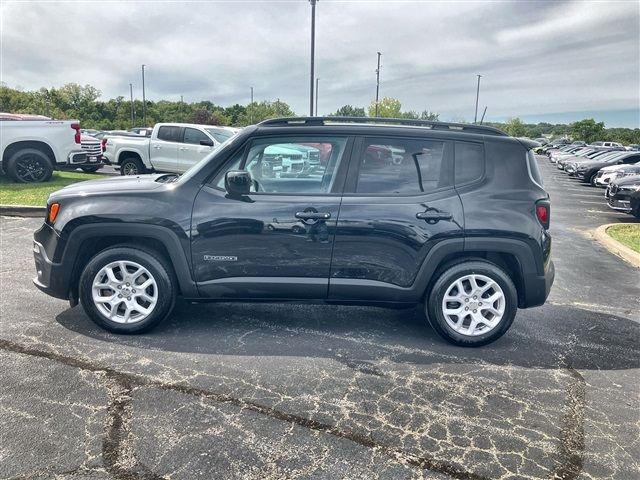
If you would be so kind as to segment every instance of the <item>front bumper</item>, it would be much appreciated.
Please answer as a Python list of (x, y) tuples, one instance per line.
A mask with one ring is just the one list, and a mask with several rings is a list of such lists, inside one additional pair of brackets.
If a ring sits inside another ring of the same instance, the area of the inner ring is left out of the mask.
[(83, 151), (79, 151), (75, 152), (71, 152), (68, 157), (66, 164), (58, 164), (57, 167), (59, 169), (75, 169), (79, 167), (86, 166), (102, 166), (104, 158), (102, 154), (98, 155), (89, 155)]
[(57, 235), (49, 225), (45, 224), (34, 233), (33, 250), (36, 272), (33, 282), (36, 287), (45, 293), (56, 298), (65, 299), (69, 299), (69, 272), (60, 264), (54, 262), (50, 259), (46, 249), (46, 245), (53, 245), (57, 239)]
[(632, 210), (631, 205), (631, 198), (627, 196), (618, 194), (613, 196), (609, 196), (608, 201), (608, 206), (613, 209), (627, 213)]

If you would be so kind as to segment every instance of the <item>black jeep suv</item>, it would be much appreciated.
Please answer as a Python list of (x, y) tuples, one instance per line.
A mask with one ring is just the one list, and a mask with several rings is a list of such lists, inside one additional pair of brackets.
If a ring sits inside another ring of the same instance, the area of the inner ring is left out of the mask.
[(449, 342), (473, 347), (494, 341), (508, 330), (518, 309), (544, 304), (554, 278), (549, 227), (550, 206), (532, 150), (538, 143), (509, 137), (501, 131), (484, 126), (411, 121), (319, 117), (269, 120), (246, 128), (182, 176), (158, 174), (91, 181), (69, 186), (49, 196), (47, 220), (34, 236), (36, 285), (47, 294), (82, 304), (89, 317), (111, 332), (134, 333), (150, 329), (171, 313), (177, 295), (192, 301), (290, 301), (399, 306), (422, 304), (432, 327)]

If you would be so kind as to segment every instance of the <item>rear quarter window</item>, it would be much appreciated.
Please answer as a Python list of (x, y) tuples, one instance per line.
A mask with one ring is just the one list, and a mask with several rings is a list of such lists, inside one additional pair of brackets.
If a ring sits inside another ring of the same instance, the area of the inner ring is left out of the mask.
[(482, 144), (478, 143), (455, 142), (454, 152), (455, 158), (455, 184), (459, 185), (475, 181), (481, 178), (484, 173), (484, 149)]

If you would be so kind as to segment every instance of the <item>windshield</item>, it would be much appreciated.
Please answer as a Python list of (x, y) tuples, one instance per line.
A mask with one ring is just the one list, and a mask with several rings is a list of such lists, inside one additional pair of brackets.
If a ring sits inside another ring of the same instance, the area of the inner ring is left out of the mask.
[(206, 128), (204, 129), (217, 141), (221, 143), (223, 143), (234, 135), (232, 132), (220, 129)]

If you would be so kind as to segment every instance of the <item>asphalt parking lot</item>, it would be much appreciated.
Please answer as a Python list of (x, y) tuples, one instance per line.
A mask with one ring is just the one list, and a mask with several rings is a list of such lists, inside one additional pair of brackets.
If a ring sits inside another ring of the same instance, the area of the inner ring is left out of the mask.
[(33, 267), (31, 237), (40, 219), (1, 218), (0, 307), (0, 479), (158, 479), (227, 478), (272, 479), (289, 478), (366, 479), (598, 478), (637, 479), (640, 471), (640, 317), (639, 272), (595, 242), (588, 232), (601, 224), (635, 221), (632, 217), (609, 210), (602, 191), (572, 180), (541, 156), (540, 163), (552, 201), (553, 255), (558, 275), (547, 306), (520, 311), (510, 332), (492, 345), (474, 350), (451, 347), (438, 337), (415, 310), (280, 304), (179, 304), (173, 318), (149, 334), (128, 337), (109, 334), (94, 326), (79, 308), (43, 295), (32, 286)]

